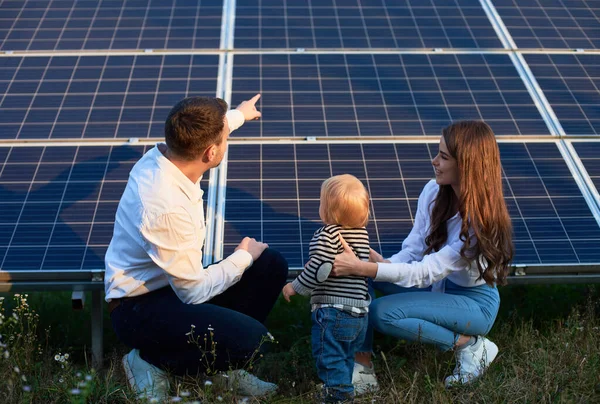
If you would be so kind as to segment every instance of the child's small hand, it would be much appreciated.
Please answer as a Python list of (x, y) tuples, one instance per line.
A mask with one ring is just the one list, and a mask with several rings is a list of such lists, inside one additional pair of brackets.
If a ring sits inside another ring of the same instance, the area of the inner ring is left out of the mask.
[(282, 290), (283, 295), (286, 301), (289, 302), (290, 302), (290, 297), (297, 294), (293, 287), (291, 282), (289, 283), (287, 283)]

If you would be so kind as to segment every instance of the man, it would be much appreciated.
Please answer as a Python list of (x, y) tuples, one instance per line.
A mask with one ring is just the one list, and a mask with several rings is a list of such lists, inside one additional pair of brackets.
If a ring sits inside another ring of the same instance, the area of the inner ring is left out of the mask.
[[(202, 250), (205, 234), (202, 194), (199, 184), (202, 177), (208, 170), (219, 165), (225, 153), (230, 132), (238, 128), (247, 120), (259, 119), (261, 115), (255, 106), (260, 94), (242, 103), (236, 109), (227, 112), (227, 103), (219, 98), (196, 97), (183, 99), (170, 111), (165, 124), (165, 143), (159, 143), (139, 160), (133, 168), (117, 210), (113, 237), (106, 254), (105, 290), (113, 327), (120, 340), (133, 349), (122, 361), (130, 386), (139, 394), (161, 399), (168, 395), (167, 371), (177, 375), (230, 371), (221, 379), (238, 388), (240, 394), (261, 395), (273, 392), (278, 386), (263, 381), (240, 369), (255, 352), (264, 350), (264, 337), (267, 333), (264, 323), (286, 280), (288, 267), (284, 258), (266, 244), (246, 236), (231, 255), (207, 268), (202, 268)], [(188, 342), (193, 338), (199, 340), (200, 344)]]

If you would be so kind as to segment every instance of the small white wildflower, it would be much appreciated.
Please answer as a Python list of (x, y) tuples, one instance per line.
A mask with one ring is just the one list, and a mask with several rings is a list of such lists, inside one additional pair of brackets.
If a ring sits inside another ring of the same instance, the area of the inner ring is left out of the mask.
[(295, 387), (296, 382), (294, 380), (292, 383), (292, 387)]
[(90, 375), (86, 375), (85, 378), (86, 381), (91, 381), (93, 377)]
[[(187, 336), (192, 335), (193, 332), (191, 331), (185, 334)], [(189, 341), (188, 342), (189, 344)]]
[(75, 388), (76, 389), (71, 389), (71, 391), (70, 391), (72, 395), (78, 395), (82, 392), (79, 389)]
[(12, 313), (12, 317), (16, 320), (20, 319), (19, 318), (17, 314), (16, 313)]
[(271, 333), (269, 332), (267, 332), (267, 336), (269, 337), (271, 341), (274, 341), (275, 339)]
[(181, 391), (179, 395), (182, 397), (188, 397), (192, 394), (188, 391)]
[(212, 381), (208, 380), (206, 380), (204, 384), (206, 385), (204, 386), (209, 386), (213, 384)]
[(54, 358), (55, 360), (56, 361), (60, 361), (61, 356), (57, 354), (57, 356), (56, 354)]
[(217, 399), (219, 402), (223, 401), (223, 398), (220, 396), (218, 396)]
[(214, 331), (214, 328), (210, 327), (206, 328), (210, 331)]
[(63, 378), (59, 378), (59, 383), (63, 383), (64, 381), (64, 379)]
[[(69, 354), (67, 352), (64, 356), (64, 359), (68, 359), (69, 358)], [(79, 373), (78, 377), (80, 377), (81, 374)]]
[(4, 351), (4, 358), (7, 359), (8, 359), (10, 355), (9, 351)]
[(31, 390), (31, 387), (27, 385), (25, 386), (23, 386), (23, 391), (28, 392), (32, 391)]
[(21, 378), (23, 382), (27, 382), (27, 379), (25, 375), (22, 375)]
[(76, 377), (81, 378), (82, 374), (81, 372), (77, 372), (76, 375)]
[(14, 370), (17, 374), (20, 373), (20, 370), (18, 366), (16, 366), (13, 368)]
[(191, 328), (194, 329), (195, 327), (195, 325), (193, 324), (191, 324)]
[(171, 397), (171, 400), (169, 401), (174, 402), (178, 402), (182, 401), (182, 398), (177, 396), (175, 397)]

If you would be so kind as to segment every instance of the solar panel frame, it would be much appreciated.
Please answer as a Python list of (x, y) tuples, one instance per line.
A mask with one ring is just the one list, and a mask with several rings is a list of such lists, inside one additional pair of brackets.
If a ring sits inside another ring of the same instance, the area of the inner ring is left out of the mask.
[[(47, 280), (80, 278), (86, 274), (104, 272), (104, 254), (112, 236), (115, 213), (131, 169), (140, 158), (156, 144), (148, 142), (127, 144), (113, 142), (109, 144), (68, 145), (52, 144), (44, 145), (0, 145), (0, 240), (0, 272), (14, 281), (34, 277)], [(214, 207), (210, 203), (215, 190), (216, 172), (212, 170), (201, 179), (205, 216), (214, 215)], [(204, 248), (212, 248), (212, 231), (213, 225), (212, 220), (206, 222), (207, 235)], [(212, 261), (212, 252), (207, 249), (203, 261), (205, 265)]]
[[(373, 223), (379, 223), (378, 212), (385, 211), (386, 219), (381, 223), (405, 223), (398, 228), (382, 228), (387, 237), (381, 240), (371, 227), (371, 239), (374, 245), (381, 248), (386, 256), (398, 251), (403, 238), (410, 230), (418, 196), (423, 186), (433, 175), (424, 174), (430, 165), (431, 147), (435, 147), (436, 141), (430, 139), (422, 142), (391, 141), (317, 142), (291, 142), (285, 145), (275, 142), (255, 141), (231, 142), (228, 157), (228, 178), (220, 181), (220, 187), (228, 187), (224, 203), (219, 203), (216, 228), (223, 227), (223, 232), (216, 239), (215, 258), (219, 259), (226, 255), (243, 236), (257, 237), (282, 251), (290, 262), (290, 268), (300, 268), (306, 261), (307, 246), (313, 231), (318, 227), (318, 192), (321, 182), (330, 175), (346, 172), (357, 175), (370, 188), (373, 201)], [(503, 156), (506, 197), (516, 231), (517, 258), (515, 264), (535, 267), (595, 264), (600, 263), (600, 255), (589, 250), (589, 245), (600, 242), (600, 218), (596, 209), (581, 191), (581, 185), (573, 175), (573, 169), (564, 158), (560, 141), (526, 141), (499, 139), (500, 148), (510, 157)], [(319, 161), (319, 157), (306, 152), (307, 148), (335, 148), (352, 147), (357, 145), (380, 148), (369, 160), (357, 161), (350, 157), (346, 163), (331, 157), (328, 161)], [(373, 181), (365, 164), (375, 168), (400, 149), (394, 145), (407, 146), (401, 161), (400, 175), (375, 179), (384, 187), (372, 187)], [(381, 193), (389, 192), (389, 184), (402, 180), (404, 196), (408, 195), (409, 200), (381, 198)], [(288, 177), (293, 170), (306, 173), (313, 164), (318, 172), (323, 172), (319, 178), (291, 181)], [(427, 161), (413, 161), (418, 154), (413, 151), (415, 146), (430, 148)], [(283, 243), (273, 238), (283, 230), (286, 238), (301, 237), (302, 242)], [(243, 170), (234, 163), (242, 146), (245, 150)], [(282, 148), (295, 148), (295, 153), (304, 148), (301, 154), (306, 160), (297, 159)], [(263, 144), (263, 159), (271, 164), (261, 164), (255, 149)], [(571, 243), (570, 255), (565, 254), (565, 250), (558, 252), (565, 241)], [(255, 211), (260, 207), (260, 219), (254, 219), (245, 209)], [(535, 202), (545, 202), (546, 219), (539, 213), (540, 205)], [(237, 211), (228, 214), (227, 208), (232, 201)], [(296, 195), (287, 200), (283, 196), (287, 190)], [(398, 203), (405, 207), (400, 212), (392, 206)], [(289, 228), (290, 223), (298, 223), (299, 229)], [(578, 209), (587, 209), (587, 213), (580, 215)], [(308, 199), (300, 194), (313, 195)], [(235, 230), (235, 221), (241, 227)], [(259, 173), (260, 183), (254, 176)], [(244, 227), (244, 220), (251, 227)], [(266, 153), (264, 147), (270, 148)]]
[(0, 51), (34, 51), (156, 49), (219, 49), (221, 45), (221, 36), (223, 25), (224, 0), (204, 0), (200, 1), (186, 0), (130, 0), (126, 2), (111, 0), (80, 0), (32, 1), (26, 2), (11, 0), (4, 0), (0, 6)]
[(479, 1), (471, 0), (460, 0), (453, 2), (434, 0), (426, 4), (422, 2), (377, 0), (362, 2), (352, 0), (308, 2), (304, 1), (275, 1), (256, 2), (236, 1), (235, 32), (235, 49), (329, 49), (452, 48), (503, 48), (500, 41)]
[(595, 54), (556, 53), (549, 54), (537, 53), (523, 53), (522, 55), (547, 104), (547, 109), (550, 109), (561, 135), (569, 136), (585, 136), (596, 137), (600, 136), (600, 55)]
[(582, 175), (582, 179), (587, 186), (590, 195), (590, 199), (594, 200), (600, 212), (600, 139), (568, 139), (565, 143), (574, 157), (574, 160), (578, 167)]
[[(487, 0), (497, 12), (510, 36), (518, 48), (547, 49), (600, 49), (600, 36), (596, 35), (600, 27), (600, 7), (591, 7), (587, 4), (587, 0), (564, 0), (552, 1), (549, 7), (547, 2), (543, 6), (541, 0)], [(523, 2), (527, 5), (520, 6)], [(536, 21), (532, 26), (531, 21)]]
[(164, 138), (164, 119), (174, 104), (189, 95), (216, 95), (221, 80), (223, 55), (216, 53), (184, 55), (162, 53), (158, 54), (37, 57), (11, 56), (0, 58), (0, 134), (5, 140), (119, 138)]
[[(310, 52), (297, 53), (281, 52), (264, 54), (232, 52), (233, 64), (230, 91), (224, 95), (233, 105), (259, 91), (264, 95), (258, 103), (264, 114), (261, 121), (248, 124), (244, 134), (232, 135), (253, 138), (322, 136), (327, 137), (373, 137), (438, 135), (441, 129), (453, 120), (468, 119), (482, 119), (488, 121), (499, 136), (552, 136), (547, 119), (536, 99), (537, 94), (523, 74), (514, 57), (507, 52), (425, 52), (421, 53), (387, 52), (360, 53)], [(432, 104), (431, 97), (439, 101), (437, 106)], [(475, 70), (481, 77), (470, 76)], [(440, 61), (452, 61), (445, 66)], [(446, 102), (452, 96), (456, 101)], [(484, 87), (472, 89), (475, 85)]]

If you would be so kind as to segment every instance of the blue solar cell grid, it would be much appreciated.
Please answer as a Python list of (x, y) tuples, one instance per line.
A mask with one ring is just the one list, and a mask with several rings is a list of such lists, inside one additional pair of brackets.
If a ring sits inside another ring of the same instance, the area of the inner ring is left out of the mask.
[(600, 3), (596, 0), (491, 0), (514, 41), (519, 48), (575, 48), (600, 49)]
[(234, 59), (232, 94), (232, 106), (259, 92), (263, 93), (259, 106), (263, 114), (261, 121), (247, 123), (243, 130), (233, 135), (262, 137), (315, 136), (343, 137), (350, 136), (392, 136), (439, 135), (442, 128), (455, 120), (468, 119), (482, 119), (489, 123), (497, 135), (549, 135), (549, 130), (510, 59), (507, 55), (495, 54), (418, 55), (414, 54), (306, 55), (236, 55)]
[(588, 174), (596, 188), (597, 192), (600, 192), (600, 143), (596, 142), (573, 142), (572, 144), (576, 151)]
[(212, 96), (216, 94), (219, 56), (213, 55), (176, 55), (158, 56), (75, 56), (53, 57), (12, 57), (0, 58), (0, 139), (31, 139), (164, 137), (164, 123), (168, 113), (175, 103), (187, 96), (197, 95)]
[[(402, 242), (411, 229), (418, 197), (423, 187), (433, 176), (431, 161), (438, 149), (437, 144), (344, 144), (258, 145), (238, 144), (230, 146), (226, 195), (224, 246), (224, 256), (230, 254), (243, 236), (257, 237), (284, 254), (292, 267), (302, 267), (307, 260), (308, 244), (313, 233), (320, 225), (318, 213), (320, 187), (323, 180), (332, 175), (350, 173), (356, 176), (368, 187), (372, 200), (372, 218), (368, 227), (372, 247), (388, 256), (400, 250)], [(505, 196), (513, 222), (516, 253), (514, 264), (546, 264), (596, 262), (600, 261), (600, 251), (596, 248), (600, 240), (600, 229), (566, 165), (554, 143), (501, 143), (500, 147), (504, 172)]]
[(567, 135), (600, 135), (600, 55), (554, 55), (526, 54), (525, 59)]
[[(104, 269), (104, 255), (112, 236), (115, 213), (131, 169), (138, 159), (147, 151), (149, 146), (55, 146), (51, 147), (0, 147), (0, 269), (4, 271), (66, 271)], [(208, 174), (200, 185), (206, 192), (208, 185)]]
[(42, 0), (31, 1), (5, 0), (0, 3), (0, 50), (24, 51), (39, 50), (102, 50), (133, 49), (170, 49), (219, 48), (221, 33), (221, 21), (223, 10), (223, 0), (56, 0), (52, 1)]
[(237, 0), (236, 5), (235, 48), (432, 48), (503, 48), (479, 1), (475, 0), (458, 0), (454, 1), (440, 0), (423, 1), (419, 0), (265, 0)]

